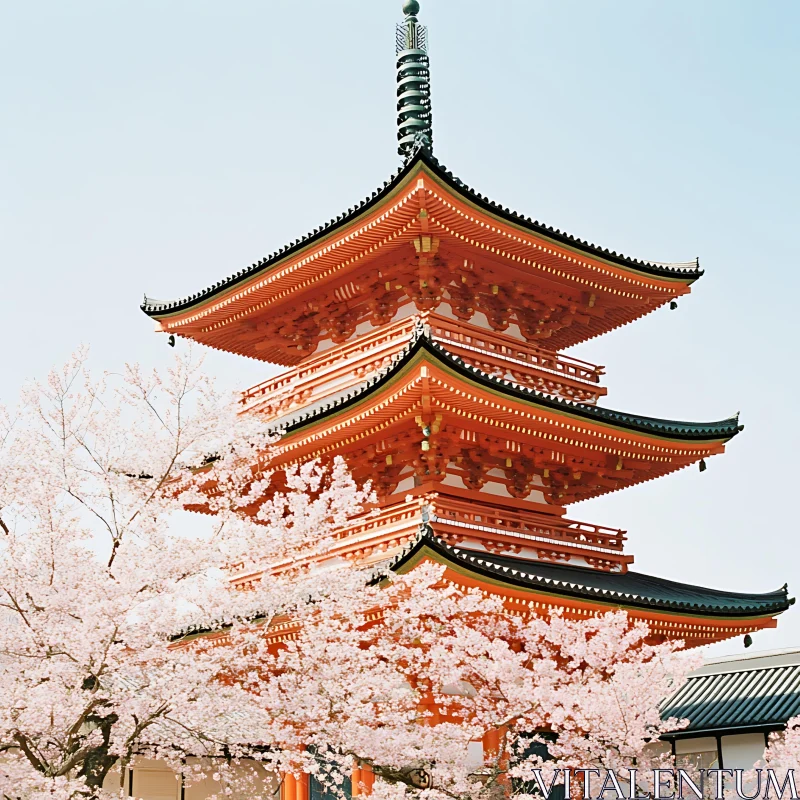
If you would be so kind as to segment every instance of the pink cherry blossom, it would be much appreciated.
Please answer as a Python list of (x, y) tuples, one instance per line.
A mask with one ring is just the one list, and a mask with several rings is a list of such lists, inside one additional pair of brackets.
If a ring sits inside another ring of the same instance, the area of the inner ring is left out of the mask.
[[(304, 464), (279, 477), (270, 471), (269, 455), (274, 436), (255, 415), (239, 415), (234, 400), (219, 394), (190, 353), (164, 374), (145, 374), (138, 366), (93, 380), (81, 351), (62, 369), (27, 388), (17, 409), (0, 415), (0, 746), (0, 789), (6, 798), (62, 800), (123, 794), (123, 771), (141, 758), (162, 758), (189, 783), (209, 777), (221, 796), (235, 789), (253, 798), (273, 796), (269, 775), (308, 772), (336, 789), (356, 763), (373, 770), (375, 800), (416, 794), (425, 799), (487, 797), (515, 792), (541, 763), (521, 750), (543, 729), (556, 735), (544, 772), (557, 768), (661, 766), (669, 759), (655, 744), (661, 733), (679, 723), (659, 719), (658, 702), (676, 688), (692, 665), (676, 643), (648, 645), (646, 628), (620, 612), (574, 621), (509, 615), (498, 598), (447, 583), (438, 565), (422, 565), (404, 577), (376, 568), (366, 572), (348, 565), (291, 569), (299, 554), (323, 560), (338, 527), (372, 501), (370, 486), (356, 487), (343, 461)], [(246, 592), (233, 587), (225, 570), (233, 565), (257, 570), (281, 563), (286, 568), (275, 576), (268, 570)], [(498, 731), (501, 746), (476, 757), (476, 743)], [(202, 533), (186, 523), (187, 507), (207, 512)]]

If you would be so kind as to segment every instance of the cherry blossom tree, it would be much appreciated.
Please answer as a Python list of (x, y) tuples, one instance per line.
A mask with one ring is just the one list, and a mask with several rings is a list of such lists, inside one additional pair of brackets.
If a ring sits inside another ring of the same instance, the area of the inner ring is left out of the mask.
[[(274, 793), (268, 775), (312, 773), (335, 789), (356, 764), (373, 773), (375, 797), (475, 798), (526, 792), (535, 769), (594, 767), (614, 769), (663, 763), (666, 757), (650, 747), (670, 724), (659, 719), (657, 706), (690, 667), (675, 644), (647, 645), (645, 628), (620, 613), (582, 620), (527, 618), (507, 614), (499, 599), (449, 585), (438, 566), (422, 566), (405, 576), (351, 567), (268, 571), (245, 592), (231, 586), (225, 567), (246, 563), (265, 565), (324, 555), (338, 529), (373, 500), (369, 487), (356, 487), (342, 461), (306, 464), (277, 476), (268, 467), (273, 435), (255, 415), (239, 415), (235, 402), (215, 390), (190, 352), (162, 376), (128, 366), (123, 373), (92, 380), (82, 351), (63, 368), (25, 390), (19, 408), (0, 417), (0, 744), (0, 790), (5, 798), (65, 800), (122, 793), (125, 770), (142, 757), (163, 759), (188, 782), (211, 776), (220, 792), (242, 791), (254, 799)], [(528, 747), (542, 730), (555, 734), (546, 763)], [(497, 744), (476, 761), (474, 745), (488, 737)], [(210, 513), (189, 515), (187, 507)]]
[[(262, 506), (258, 525), (236, 509), (266, 492), (268, 479), (253, 481), (251, 465), (270, 446), (269, 436), (256, 421), (237, 415), (235, 405), (215, 391), (191, 357), (177, 361), (167, 375), (146, 375), (135, 366), (93, 382), (85, 371), (85, 353), (78, 353), (66, 367), (27, 389), (16, 413), (3, 412), (0, 459), (0, 603), (4, 624), (0, 626), (0, 749), (5, 755), (3, 792), (12, 798), (42, 795), (70, 797), (97, 791), (115, 766), (121, 774), (135, 756), (148, 751), (172, 757), (223, 748), (234, 727), (237, 712), (249, 711), (255, 699), (238, 687), (222, 687), (214, 680), (227, 658), (222, 651), (168, 647), (173, 634), (198, 620), (220, 624), (249, 615), (248, 598), (229, 590), (221, 566), (261, 552), (272, 559), (287, 554), (313, 532), (321, 544), (365, 498), (339, 464), (327, 472), (311, 464), (288, 475), (288, 491)], [(181, 508), (197, 500), (195, 472), (212, 457), (217, 481), (231, 501), (218, 501), (211, 531), (192, 537), (178, 518)], [(258, 596), (262, 610), (291, 608), (293, 594), (277, 582)]]
[[(363, 631), (363, 588), (348, 604), (357, 614), (350, 620), (338, 615), (305, 622), (301, 636), (275, 657), (275, 677), (269, 684), (269, 704), (276, 708), (292, 705), (291, 726), (296, 726), (297, 739), (278, 733), (276, 737), (292, 744), (313, 743), (340, 772), (347, 771), (352, 756), (385, 780), (377, 790), (393, 797), (401, 786), (403, 793), (425, 791), (425, 796), (470, 798), (529, 794), (532, 787), (551, 785), (557, 775), (587, 769), (611, 770), (626, 782), (632, 768), (640, 771), (639, 785), (647, 788), (653, 769), (674, 766), (669, 749), (658, 745), (661, 734), (681, 727), (681, 720), (661, 720), (657, 706), (682, 683), (698, 659), (682, 657), (677, 644), (648, 645), (646, 625), (633, 624), (622, 611), (576, 622), (559, 617), (526, 619), (507, 615), (499, 601), (441, 585), (441, 571), (430, 568), (398, 581), (371, 600), (385, 607), (380, 625)], [(478, 764), (469, 756), (470, 744), (499, 731), (500, 745)], [(379, 674), (383, 686), (395, 687), (392, 692), (376, 693), (374, 679)], [(297, 767), (313, 771), (315, 767), (299, 756)], [(353, 663), (367, 668), (353, 676)], [(326, 664), (324, 681), (318, 665)], [(547, 750), (530, 746), (541, 741)], [(420, 786), (419, 772), (428, 776)]]
[(796, 795), (800, 785), (800, 774), (795, 775), (800, 765), (800, 716), (796, 716), (787, 722), (785, 730), (771, 734), (761, 762), (756, 765), (758, 771), (754, 770), (746, 774), (748, 793), (753, 794), (753, 786), (756, 786), (759, 792), (767, 793), (774, 790), (777, 797), (782, 795), (781, 788), (786, 784), (788, 796)]

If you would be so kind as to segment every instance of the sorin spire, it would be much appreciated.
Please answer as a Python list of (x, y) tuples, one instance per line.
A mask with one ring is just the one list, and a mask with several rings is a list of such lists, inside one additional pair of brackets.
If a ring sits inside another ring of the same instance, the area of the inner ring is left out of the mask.
[(432, 123), (429, 60), (427, 52), (427, 27), (418, 23), (419, 3), (415, 0), (406, 0), (403, 5), (405, 20), (396, 26), (398, 154), (407, 157), (421, 147), (432, 150)]

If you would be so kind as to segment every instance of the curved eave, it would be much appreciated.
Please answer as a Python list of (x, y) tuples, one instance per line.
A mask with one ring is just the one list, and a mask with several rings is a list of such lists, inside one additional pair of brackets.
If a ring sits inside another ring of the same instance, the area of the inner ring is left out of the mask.
[(491, 555), (462, 550), (451, 546), (436, 537), (427, 529), (423, 529), (415, 543), (395, 559), (389, 566), (391, 570), (401, 574), (410, 570), (426, 558), (445, 565), (462, 574), (466, 573), (492, 584), (609, 606), (682, 614), (705, 618), (734, 619), (749, 620), (775, 616), (788, 609), (792, 602), (785, 588), (766, 594), (729, 593), (660, 579), (650, 579), (655, 582), (660, 582), (672, 593), (685, 589), (687, 594), (706, 596), (706, 602), (681, 601), (605, 589), (591, 586), (591, 570), (562, 566), (564, 579), (542, 578), (535, 574), (536, 562), (529, 562), (525, 571), (493, 563)]
[(421, 151), (417, 158), (428, 167), (431, 174), (467, 202), (487, 214), (532, 234), (544, 241), (616, 267), (621, 267), (636, 274), (664, 280), (678, 281), (690, 285), (704, 275), (696, 259), (692, 267), (685, 267), (649, 262), (625, 255), (575, 237), (565, 232), (539, 222), (492, 201), (463, 182), (426, 151)]
[(282, 429), (287, 435), (364, 402), (397, 379), (419, 359), (428, 358), (468, 382), (511, 399), (521, 401), (536, 408), (642, 435), (675, 441), (726, 443), (741, 430), (737, 417), (709, 423), (682, 422), (629, 414), (596, 406), (582, 405), (550, 396), (489, 375), (477, 368), (470, 366), (422, 333), (417, 333), (407, 347), (387, 369), (370, 380), (359, 390), (354, 390), (341, 399), (294, 418), (283, 425)]
[(452, 174), (426, 150), (421, 149), (380, 188), (348, 211), (256, 263), (203, 290), (175, 301), (159, 301), (146, 297), (140, 308), (150, 317), (159, 320), (183, 313), (223, 296), (230, 291), (275, 269), (370, 213), (375, 207), (403, 189), (413, 178), (418, 169), (426, 169), (429, 174), (468, 204), (497, 219), (530, 233), (547, 242), (604, 263), (642, 276), (689, 285), (703, 275), (698, 266), (688, 269), (642, 261), (597, 246), (519, 214), (495, 203), (469, 187)]

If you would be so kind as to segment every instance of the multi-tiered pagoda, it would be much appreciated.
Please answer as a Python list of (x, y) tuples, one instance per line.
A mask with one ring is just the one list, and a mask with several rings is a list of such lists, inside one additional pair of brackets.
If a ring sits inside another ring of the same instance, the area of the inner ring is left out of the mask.
[[(692, 586), (632, 571), (623, 531), (573, 520), (566, 513), (570, 504), (657, 478), (721, 453), (741, 428), (737, 418), (705, 423), (657, 419), (604, 408), (603, 369), (561, 351), (633, 321), (685, 295), (702, 273), (697, 264), (648, 263), (588, 243), (495, 204), (459, 180), (433, 156), (426, 29), (417, 21), (418, 3), (408, 0), (397, 32), (398, 140), (404, 166), (368, 198), (287, 247), (202, 291), (171, 303), (145, 299), (143, 309), (161, 331), (218, 349), (285, 366), (285, 372), (246, 391), (241, 405), (284, 431), (271, 467), (343, 455), (357, 481), (372, 480), (379, 497), (378, 513), (352, 521), (329, 558), (366, 564), (389, 560), (396, 571), (407, 571), (426, 559), (443, 563), (449, 580), (503, 595), (511, 609), (545, 613), (556, 606), (575, 619), (618, 607), (649, 623), (654, 641), (679, 637), (696, 646), (770, 627), (791, 602), (785, 588), (766, 594), (749, 594)], [(253, 573), (242, 573), (236, 580), (252, 581)]]

